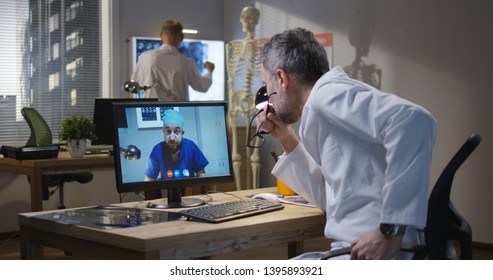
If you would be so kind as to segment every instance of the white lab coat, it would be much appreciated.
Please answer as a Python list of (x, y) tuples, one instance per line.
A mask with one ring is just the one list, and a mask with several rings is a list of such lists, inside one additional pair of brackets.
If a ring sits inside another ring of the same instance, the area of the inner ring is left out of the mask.
[(317, 205), (326, 212), (327, 220), (325, 230), (325, 237), (350, 242), (364, 234), (377, 229), (380, 223), (404, 224), (409, 226), (404, 239), (405, 243), (417, 244), (415, 228), (423, 228), (426, 222), (427, 204), (431, 159), (435, 138), (436, 121), (424, 108), (391, 94), (383, 93), (368, 85), (348, 77), (340, 67), (335, 67), (319, 79), (312, 90), (302, 113), (299, 134), (301, 142), (293, 151), (279, 160), (271, 173), (288, 184), (296, 192)]
[[(206, 92), (212, 84), (212, 74), (209, 72), (202, 77), (199, 73), (196, 64), (190, 59), (183, 55), (174, 47), (170, 45), (163, 44), (160, 48), (146, 51), (142, 53), (139, 57), (138, 63), (132, 75), (132, 80), (136, 81), (142, 86), (152, 86), (156, 80), (163, 86), (174, 94), (181, 101), (189, 100), (189, 96), (188, 85), (197, 91), (202, 92)], [(145, 92), (144, 98), (157, 98), (161, 101), (176, 101), (171, 98), (162, 90), (158, 87), (153, 87)]]

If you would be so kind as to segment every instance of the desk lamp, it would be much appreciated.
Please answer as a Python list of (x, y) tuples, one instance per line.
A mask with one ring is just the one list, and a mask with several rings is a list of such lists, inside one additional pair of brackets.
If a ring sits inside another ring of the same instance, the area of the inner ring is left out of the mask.
[(128, 148), (120, 148), (120, 152), (126, 160), (136, 160), (140, 159), (141, 155), (141, 151), (140, 150), (137, 146), (133, 145), (130, 145), (126, 147)]
[(126, 81), (122, 86), (122, 90), (123, 90), (132, 94), (134, 94), (139, 95), (141, 91), (145, 91), (151, 88), (153, 86), (141, 86), (138, 82), (131, 80), (130, 81)]
[(158, 88), (175, 101), (186, 101), (178, 97), (169, 90), (162, 85), (156, 80), (154, 81), (152, 85), (148, 86), (147, 85), (141, 86), (138, 82), (132, 80), (125, 82), (122, 86), (122, 90), (133, 94), (140, 95), (141, 91), (145, 91), (151, 88), (156, 87)]

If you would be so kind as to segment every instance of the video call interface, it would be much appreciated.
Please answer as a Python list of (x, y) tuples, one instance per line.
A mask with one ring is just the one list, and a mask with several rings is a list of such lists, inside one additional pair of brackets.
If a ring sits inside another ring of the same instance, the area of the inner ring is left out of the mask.
[[(206, 102), (198, 101), (193, 102), (173, 104), (161, 102), (155, 102), (143, 104), (123, 105), (118, 103), (113, 110), (124, 111), (125, 121), (118, 121), (117, 128), (117, 145), (122, 153), (115, 160), (115, 167), (121, 169), (117, 173), (117, 180), (122, 184), (145, 182), (145, 177), (149, 169), (153, 169), (149, 165), (151, 154), (156, 145), (166, 145), (165, 137), (166, 133), (162, 126), (171, 119), (175, 123), (181, 123), (183, 127), (174, 129), (178, 131), (183, 130), (182, 139), (183, 144), (181, 154), (194, 152), (193, 156), (181, 156), (177, 160), (198, 161), (197, 165), (206, 163), (204, 170), (206, 178), (227, 176), (231, 176), (231, 172), (226, 120), (227, 112), (225, 102)], [(159, 153), (154, 152), (152, 156), (155, 160), (151, 166), (155, 167), (159, 172), (154, 179), (160, 181), (175, 181), (183, 179), (196, 179), (193, 168), (186, 168), (179, 164), (171, 168), (166, 164), (171, 159), (155, 159), (161, 157), (165, 158), (167, 154), (159, 149)], [(136, 147), (140, 152), (140, 159), (126, 159), (123, 151), (128, 150), (129, 147)], [(196, 156), (202, 152), (203, 157)]]

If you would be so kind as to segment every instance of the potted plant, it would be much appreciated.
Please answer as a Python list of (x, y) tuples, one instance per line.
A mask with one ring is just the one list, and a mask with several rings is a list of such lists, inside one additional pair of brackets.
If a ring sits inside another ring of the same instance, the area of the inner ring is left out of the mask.
[(95, 128), (93, 122), (84, 116), (78, 116), (73, 115), (65, 119), (61, 122), (62, 127), (60, 132), (58, 136), (59, 141), (66, 141), (69, 152), (72, 157), (83, 157), (85, 153), (86, 149), (87, 140), (93, 141), (97, 138), (95, 132)]

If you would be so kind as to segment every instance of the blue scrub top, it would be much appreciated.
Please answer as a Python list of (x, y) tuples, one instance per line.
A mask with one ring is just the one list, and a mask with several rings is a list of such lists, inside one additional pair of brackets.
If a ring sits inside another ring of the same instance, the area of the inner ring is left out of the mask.
[(189, 139), (183, 138), (179, 159), (176, 163), (172, 161), (170, 150), (164, 141), (155, 145), (151, 153), (145, 169), (145, 175), (151, 178), (158, 179), (158, 175), (161, 174), (160, 178), (165, 180), (191, 177), (195, 177), (196, 173), (204, 168), (208, 165), (208, 161), (195, 143)]

